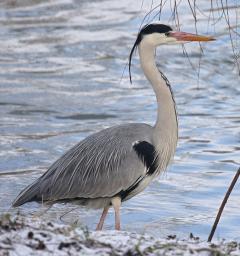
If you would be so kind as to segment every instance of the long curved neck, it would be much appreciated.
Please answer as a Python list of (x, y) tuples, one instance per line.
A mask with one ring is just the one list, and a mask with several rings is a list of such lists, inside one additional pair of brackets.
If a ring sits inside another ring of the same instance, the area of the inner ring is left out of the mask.
[(145, 75), (151, 84), (156, 95), (157, 100), (158, 108), (157, 120), (154, 126), (154, 130), (153, 139), (157, 146), (161, 147), (162, 142), (165, 142), (171, 144), (170, 147), (174, 148), (173, 151), (175, 151), (176, 146), (177, 142), (178, 132), (178, 128), (175, 104), (173, 96), (169, 82), (166, 78), (158, 69), (155, 62), (155, 46), (148, 41), (142, 40), (138, 47), (139, 51), (141, 66), (143, 70)]

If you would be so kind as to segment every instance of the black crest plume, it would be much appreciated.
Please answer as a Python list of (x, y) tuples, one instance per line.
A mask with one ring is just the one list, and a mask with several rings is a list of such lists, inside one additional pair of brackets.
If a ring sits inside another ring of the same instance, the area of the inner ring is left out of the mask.
[(144, 36), (145, 35), (155, 33), (167, 33), (170, 31), (172, 31), (172, 28), (169, 26), (162, 24), (154, 23), (156, 24), (148, 24), (143, 27), (140, 31), (137, 36), (137, 38), (130, 52), (129, 59), (128, 70), (129, 68), (129, 76), (130, 82), (132, 85), (131, 70), (131, 64), (132, 56), (135, 50), (140, 43)]
[(131, 70), (131, 64), (132, 56), (135, 50), (135, 48), (136, 50), (138, 45), (141, 41), (142, 39), (141, 30), (138, 34), (137, 38), (131, 50), (129, 57), (129, 66), (128, 64), (129, 72), (129, 76), (130, 82), (132, 85)]

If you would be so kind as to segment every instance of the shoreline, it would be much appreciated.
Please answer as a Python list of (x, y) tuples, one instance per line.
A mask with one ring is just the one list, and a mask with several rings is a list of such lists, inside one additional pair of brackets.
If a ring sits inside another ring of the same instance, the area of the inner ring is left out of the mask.
[(38, 219), (34, 220), (30, 220), (22, 216), (13, 216), (7, 214), (0, 216), (0, 256), (16, 255), (20, 256), (33, 255), (40, 255), (42, 256), (49, 255), (119, 255), (131, 256), (138, 255), (164, 255), (168, 256), (177, 255), (240, 255), (240, 241), (229, 241), (223, 240), (210, 243), (201, 240), (197, 237), (190, 235), (189, 239), (182, 239), (175, 236), (169, 236), (164, 239), (154, 238), (153, 236), (137, 234), (132, 232), (111, 230), (105, 231), (90, 231), (86, 228), (75, 227), (65, 224), (58, 224), (51, 222), (44, 223)]

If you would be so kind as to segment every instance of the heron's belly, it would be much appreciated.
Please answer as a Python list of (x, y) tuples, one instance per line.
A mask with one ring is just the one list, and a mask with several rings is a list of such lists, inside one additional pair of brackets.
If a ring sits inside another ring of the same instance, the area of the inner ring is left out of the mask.
[(78, 205), (85, 206), (87, 208), (97, 209), (101, 209), (111, 204), (111, 201), (112, 197), (101, 197), (97, 198), (82, 198), (76, 199), (70, 202)]
[[(103, 208), (111, 204), (111, 201), (112, 197), (102, 197), (98, 198), (81, 198), (73, 200), (71, 200), (72, 203), (76, 203), (77, 204), (82, 205), (88, 208), (98, 209)], [(150, 175), (148, 175), (142, 179), (137, 185), (136, 187), (123, 198), (122, 197), (122, 201), (124, 201), (128, 200), (141, 192), (146, 188), (153, 179), (154, 177)]]

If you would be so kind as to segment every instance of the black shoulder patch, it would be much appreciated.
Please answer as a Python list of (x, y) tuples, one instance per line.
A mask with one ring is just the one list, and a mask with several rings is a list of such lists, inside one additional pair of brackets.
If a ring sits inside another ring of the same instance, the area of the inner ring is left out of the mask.
[(133, 146), (133, 150), (134, 149), (138, 156), (147, 168), (147, 174), (153, 174), (157, 168), (157, 158), (156, 151), (153, 145), (146, 141), (138, 141), (140, 142), (136, 142)]

